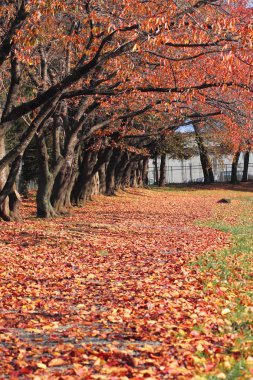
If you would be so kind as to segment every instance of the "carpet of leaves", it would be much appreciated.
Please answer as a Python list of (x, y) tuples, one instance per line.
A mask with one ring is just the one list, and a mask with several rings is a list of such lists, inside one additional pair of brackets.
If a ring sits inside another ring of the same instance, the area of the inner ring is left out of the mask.
[[(229, 348), (233, 347), (234, 334), (217, 334), (219, 327), (223, 325), (226, 314), (217, 294), (206, 288), (207, 274), (200, 271), (197, 266), (191, 265), (200, 254), (223, 248), (229, 244), (229, 235), (214, 229), (196, 225), (196, 221), (210, 216), (221, 194), (214, 192), (208, 195), (144, 190), (133, 190), (108, 198), (98, 196), (82, 209), (78, 209), (70, 216), (53, 220), (39, 220), (35, 218), (34, 204), (29, 201), (24, 202), (23, 211), (26, 216), (22, 223), (0, 223), (0, 268), (1, 272), (0, 289), (0, 379), (113, 379), (190, 379), (204, 370), (207, 374), (215, 368)], [(219, 205), (221, 210), (227, 205)]]

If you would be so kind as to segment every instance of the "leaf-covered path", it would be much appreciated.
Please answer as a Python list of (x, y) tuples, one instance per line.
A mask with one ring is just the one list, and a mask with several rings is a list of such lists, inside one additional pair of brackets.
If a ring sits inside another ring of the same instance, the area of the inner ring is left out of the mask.
[[(207, 274), (199, 271), (197, 266), (191, 265), (202, 253), (223, 248), (229, 241), (228, 235), (212, 228), (198, 226), (197, 221), (210, 218), (221, 193), (214, 194), (163, 192), (144, 190), (132, 190), (111, 198), (98, 197), (83, 209), (76, 210), (72, 216), (55, 220), (43, 221), (30, 217), (34, 206), (28, 202), (24, 205), (28, 217), (22, 223), (0, 224), (1, 242), (0, 260), (1, 270), (0, 293), (1, 297), (0, 312), (0, 378), (5, 379), (143, 379), (188, 379), (203, 371), (203, 363), (198, 359), (202, 354), (211, 359), (206, 360), (204, 370), (210, 371), (224, 351), (223, 340), (216, 332), (224, 317), (216, 295), (208, 293), (205, 286)], [(233, 334), (226, 336), (226, 345), (233, 344)]]

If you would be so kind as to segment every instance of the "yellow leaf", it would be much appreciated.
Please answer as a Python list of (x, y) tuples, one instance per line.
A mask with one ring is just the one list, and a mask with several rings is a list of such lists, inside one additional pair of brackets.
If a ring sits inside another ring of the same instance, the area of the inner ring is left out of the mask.
[(51, 360), (48, 364), (49, 367), (58, 366), (65, 364), (65, 361), (63, 359), (59, 358), (55, 358)]
[(76, 307), (80, 309), (80, 308), (84, 308), (86, 306), (83, 304), (78, 304)]
[(94, 274), (90, 273), (91, 274), (88, 274), (86, 278), (89, 279), (94, 279), (96, 276)]
[(135, 44), (132, 50), (132, 52), (138, 51), (139, 49), (139, 48), (138, 44)]
[(41, 362), (37, 362), (39, 363), (36, 363), (37, 367), (43, 369), (47, 369), (47, 365)]
[(227, 369), (231, 369), (231, 367), (232, 367), (230, 362), (229, 361), (225, 361), (224, 363), (224, 367)]
[(226, 379), (226, 374), (224, 373), (220, 373), (216, 375), (217, 378), (222, 379)]
[(198, 351), (203, 352), (205, 349), (200, 342), (197, 347), (197, 349)]
[(228, 308), (226, 308), (222, 310), (221, 314), (224, 315), (225, 315), (231, 312), (232, 311)]

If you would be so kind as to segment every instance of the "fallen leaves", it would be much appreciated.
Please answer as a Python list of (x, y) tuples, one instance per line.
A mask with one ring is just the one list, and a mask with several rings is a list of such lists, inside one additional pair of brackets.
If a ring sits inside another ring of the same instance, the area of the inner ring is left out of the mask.
[(75, 215), (66, 218), (44, 221), (27, 218), (23, 223), (1, 224), (0, 261), (1, 276), (0, 289), (1, 298), (0, 341), (1, 374), (28, 379), (114, 379), (187, 379), (202, 372), (211, 373), (226, 354), (227, 349), (232, 347), (237, 336), (226, 332), (222, 338), (218, 332), (227, 326), (225, 320), (232, 306), (225, 304), (227, 291), (225, 287), (220, 286), (218, 296), (211, 275), (206, 286), (207, 275), (191, 264), (204, 252), (215, 250), (228, 245), (229, 239), (227, 235), (212, 228), (196, 226), (195, 221), (201, 218), (210, 216), (217, 197), (178, 193), (158, 193), (150, 191), (137, 190), (121, 194), (114, 198), (99, 197), (83, 209), (78, 209)]

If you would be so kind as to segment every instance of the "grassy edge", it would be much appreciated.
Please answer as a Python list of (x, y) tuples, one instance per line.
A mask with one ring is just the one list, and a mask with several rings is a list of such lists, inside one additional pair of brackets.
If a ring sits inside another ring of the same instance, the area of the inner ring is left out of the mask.
[(231, 246), (222, 250), (203, 254), (194, 264), (198, 266), (199, 270), (207, 274), (207, 279), (204, 286), (208, 289), (212, 288), (213, 292), (222, 289), (224, 290), (223, 307), (227, 308), (229, 312), (226, 316), (226, 327), (219, 334), (235, 334), (237, 337), (231, 358), (231, 363), (227, 361), (222, 363), (215, 369), (215, 373), (209, 375), (201, 374), (195, 378), (200, 379), (217, 380), (222, 378), (227, 380), (244, 379), (253, 379), (253, 272), (251, 267), (253, 252), (253, 218), (251, 214), (251, 209), (253, 197), (242, 197), (240, 204), (242, 208), (235, 226), (223, 220), (210, 220), (208, 223), (198, 222), (198, 225), (210, 227), (231, 234)]

